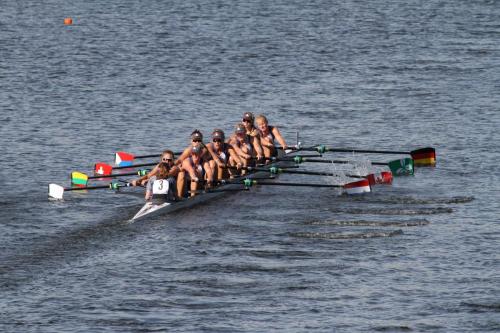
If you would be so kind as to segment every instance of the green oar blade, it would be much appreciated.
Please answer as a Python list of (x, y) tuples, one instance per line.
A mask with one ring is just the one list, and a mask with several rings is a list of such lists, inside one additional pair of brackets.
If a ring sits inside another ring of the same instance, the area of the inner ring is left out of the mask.
[(414, 175), (414, 164), (413, 159), (409, 158), (405, 158), (401, 159), (395, 160), (388, 162), (388, 166), (390, 169), (394, 176), (405, 176)]

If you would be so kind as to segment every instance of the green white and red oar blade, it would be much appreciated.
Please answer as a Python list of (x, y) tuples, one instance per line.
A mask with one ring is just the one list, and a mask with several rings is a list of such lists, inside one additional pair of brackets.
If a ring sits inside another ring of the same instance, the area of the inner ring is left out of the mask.
[(91, 186), (75, 187), (64, 187), (57, 184), (49, 184), (48, 189), (48, 194), (50, 198), (61, 200), (64, 196), (64, 192), (69, 191), (78, 191), (89, 190), (104, 189), (108, 189), (117, 190), (122, 187), (129, 187), (133, 185), (130, 183), (115, 183), (114, 182), (104, 185)]
[(379, 150), (357, 149), (328, 147), (324, 145), (313, 146), (315, 147), (305, 148), (301, 149), (303, 150), (316, 151), (321, 154), (328, 152), (335, 152), (358, 153), (364, 153), (387, 154), (392, 154), (411, 155), (412, 159), (413, 159), (416, 166), (435, 166), (436, 162), (436, 155), (435, 148), (429, 147), (421, 148), (416, 150), (408, 151)]

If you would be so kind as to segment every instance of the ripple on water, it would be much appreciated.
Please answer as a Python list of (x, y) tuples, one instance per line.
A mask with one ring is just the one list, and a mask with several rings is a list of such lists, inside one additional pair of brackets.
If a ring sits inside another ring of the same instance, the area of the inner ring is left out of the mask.
[(434, 207), (430, 208), (424, 207), (426, 208), (417, 208), (413, 209), (401, 208), (333, 208), (328, 210), (334, 213), (362, 214), (383, 215), (406, 215), (410, 216), (417, 215), (424, 215), (445, 214), (449, 214), (453, 212), (453, 209), (448, 207)]
[(337, 220), (313, 221), (303, 222), (307, 225), (330, 226), (360, 226), (387, 227), (391, 227), (395, 226), (400, 227), (408, 227), (423, 226), (431, 223), (426, 219), (413, 219), (415, 220), (401, 221), (380, 221), (358, 220), (351, 220), (347, 221)]
[(403, 231), (398, 229), (399, 230), (387, 231), (370, 231), (357, 233), (347, 232), (344, 233), (340, 232), (329, 232), (325, 233), (315, 232), (293, 232), (288, 234), (289, 236), (298, 238), (321, 239), (343, 240), (350, 239), (360, 239), (377, 238), (398, 236), (403, 234)]

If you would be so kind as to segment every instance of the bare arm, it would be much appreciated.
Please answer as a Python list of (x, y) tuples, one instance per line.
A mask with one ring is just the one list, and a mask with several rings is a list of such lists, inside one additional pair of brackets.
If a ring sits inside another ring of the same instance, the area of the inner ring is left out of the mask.
[(191, 147), (187, 147), (177, 159), (175, 162), (175, 165), (180, 166), (178, 165), (182, 165), (182, 163), (190, 154)]
[(272, 131), (275, 138), (279, 143), (282, 147), (284, 149), (288, 148), (287, 147), (286, 143), (277, 127), (273, 127)]

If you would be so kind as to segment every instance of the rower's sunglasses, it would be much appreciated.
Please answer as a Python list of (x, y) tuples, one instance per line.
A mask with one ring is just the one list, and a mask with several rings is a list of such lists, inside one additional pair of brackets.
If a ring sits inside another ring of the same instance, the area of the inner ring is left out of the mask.
[(192, 142), (202, 142), (202, 140), (200, 139), (193, 139)]
[(251, 123), (252, 121), (248, 119), (243, 119), (242, 122), (246, 122)]
[(221, 142), (223, 141), (220, 139), (213, 139), (213, 142), (217, 143), (216, 142), (222, 143)]
[(162, 161), (169, 162), (174, 160), (171, 158), (162, 158)]

